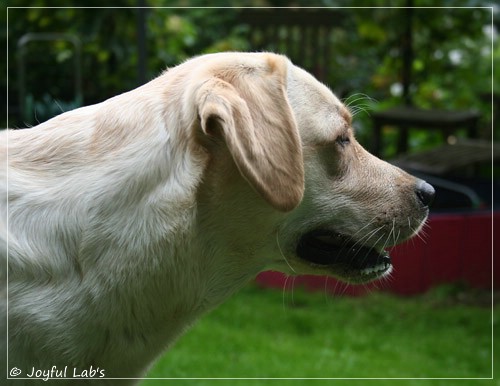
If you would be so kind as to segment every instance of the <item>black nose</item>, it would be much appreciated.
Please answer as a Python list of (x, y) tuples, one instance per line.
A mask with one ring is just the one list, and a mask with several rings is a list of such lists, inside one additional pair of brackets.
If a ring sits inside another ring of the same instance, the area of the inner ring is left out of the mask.
[(417, 196), (421, 202), (424, 206), (430, 206), (432, 203), (434, 199), (435, 193), (433, 186), (422, 180), (418, 180), (416, 187), (416, 192)]

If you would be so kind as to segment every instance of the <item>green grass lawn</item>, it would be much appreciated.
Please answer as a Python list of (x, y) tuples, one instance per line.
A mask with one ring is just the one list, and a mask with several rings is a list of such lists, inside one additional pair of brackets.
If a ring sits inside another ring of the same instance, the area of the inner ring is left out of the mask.
[[(464, 290), (454, 287), (442, 287), (419, 297), (398, 297), (384, 293), (375, 293), (361, 297), (331, 297), (321, 293), (308, 293), (296, 287), (292, 293), (249, 286), (214, 311), (197, 322), (157, 364), (147, 375), (152, 378), (367, 378), (490, 378), (492, 362), (492, 323), (491, 304), (487, 294)], [(235, 386), (260, 384), (293, 385), (326, 384), (345, 385), (387, 385), (388, 381), (349, 380), (324, 381), (298, 380), (262, 381), (249, 380), (217, 381), (211, 380), (183, 381), (175, 380), (174, 385), (211, 385), (222, 382)], [(500, 385), (499, 381), (470, 380), (466, 381), (428, 380), (426, 385), (448, 385), (452, 384), (475, 385)], [(404, 380), (394, 384), (421, 385), (422, 381)], [(496, 309), (492, 322), (498, 327), (500, 312)], [(143, 385), (158, 384), (157, 380), (144, 381)], [(496, 352), (500, 352), (500, 344), (495, 340)]]

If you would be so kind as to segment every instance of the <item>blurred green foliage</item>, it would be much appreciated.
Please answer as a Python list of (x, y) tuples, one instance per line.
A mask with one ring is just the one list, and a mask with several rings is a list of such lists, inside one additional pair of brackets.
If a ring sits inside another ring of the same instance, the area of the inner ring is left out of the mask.
[[(239, 8), (215, 8), (226, 4), (222, 1), (171, 1), (168, 8), (161, 8), (166, 4), (159, 0), (124, 0), (119, 4), (130, 8), (107, 7), (106, 1), (88, 0), (82, 6), (96, 8), (74, 8), (76, 1), (50, 2), (51, 7), (61, 4), (64, 8), (47, 8), (44, 0), (17, 0), (14, 8), (9, 8), (4, 16), (8, 24), (8, 35), (0, 38), (8, 40), (8, 60), (1, 64), (8, 75), (6, 80), (0, 79), (3, 88), (8, 86), (9, 126), (23, 126), (47, 119), (53, 112), (75, 105), (72, 84), (72, 63), (75, 53), (61, 42), (33, 44), (28, 47), (25, 107), (39, 111), (33, 121), (19, 120), (19, 86), (18, 41), (26, 33), (73, 33), (82, 43), (83, 104), (95, 103), (136, 87), (144, 76), (146, 80), (153, 78), (166, 68), (175, 65), (189, 57), (203, 53), (232, 50), (252, 50), (248, 37), (249, 26), (238, 21)], [(412, 99), (416, 105), (426, 108), (476, 109), (482, 111), (481, 136), (491, 139), (491, 89), (500, 90), (500, 77), (497, 73), (492, 80), (492, 54), (497, 61), (500, 56), (500, 46), (497, 38), (492, 44), (498, 25), (498, 13), (492, 13), (492, 3), (486, 0), (451, 1), (443, 0), (438, 9), (432, 0), (414, 0), (414, 47)], [(386, 8), (405, 6), (406, 0), (358, 0), (355, 8), (344, 9), (346, 19), (332, 40), (331, 77), (326, 82), (343, 97), (361, 93), (371, 97), (350, 97), (353, 109), (368, 112), (356, 114), (359, 140), (369, 147), (371, 133), (370, 110), (384, 108), (402, 103), (400, 92), (401, 76), (401, 40), (406, 21), (402, 8)], [(240, 2), (239, 6), (321, 6), (326, 7), (347, 6), (340, 0), (309, 1), (248, 0)], [(139, 75), (138, 4), (150, 7), (145, 9), (146, 33), (146, 74)], [(435, 136), (417, 136), (412, 136), (412, 145), (425, 146), (441, 139)], [(43, 108), (43, 104), (51, 104), (51, 100), (61, 109)], [(497, 129), (493, 137), (500, 139)]]

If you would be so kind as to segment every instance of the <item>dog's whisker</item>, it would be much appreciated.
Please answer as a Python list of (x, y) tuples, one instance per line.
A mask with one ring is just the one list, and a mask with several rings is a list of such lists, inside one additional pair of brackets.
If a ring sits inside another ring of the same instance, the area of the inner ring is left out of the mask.
[[(377, 245), (380, 241), (385, 235), (383, 232), (373, 245)], [(370, 254), (369, 250), (367, 250), (365, 255), (363, 259), (364, 260), (368, 259), (369, 254)], [(361, 249), (359, 249), (353, 257), (354, 259), (358, 254), (360, 250), (361, 252)], [(377, 235), (376, 234), (376, 233), (372, 235), (373, 236)], [(385, 244), (384, 247), (385, 249)], [(380, 231), (380, 228), (379, 229)]]
[(66, 112), (65, 111), (58, 101), (55, 98), (53, 101), (57, 106), (61, 112), (62, 113)]
[[(413, 229), (412, 228), (412, 233), (420, 240), (425, 244), (427, 244), (427, 240), (426, 239), (428, 236), (425, 230), (421, 229), (419, 232), (418, 227)], [(413, 242), (416, 239), (412, 239)]]
[(378, 245), (381, 239), (382, 240), (384, 238), (385, 234), (383, 232), (382, 235), (378, 238), (374, 244), (374, 245)]
[[(357, 236), (359, 234), (367, 228), (373, 225), (376, 216), (369, 221), (362, 227), (352, 234), (351, 239), (355, 239)], [(364, 234), (361, 238), (362, 239), (368, 235), (372, 234), (371, 233), (371, 232), (376, 231), (381, 228), (375, 228), (377, 229), (373, 229), (369, 232)]]
[(348, 287), (349, 289), (349, 285), (348, 283), (340, 282), (339, 282), (341, 286), (341, 290), (339, 295), (340, 297), (344, 296), (347, 291)]
[(372, 230), (372, 231), (367, 234), (366, 234), (359, 239), (355, 241), (353, 245), (350, 245), (349, 242), (355, 238), (353, 237), (348, 238), (350, 239), (346, 239), (341, 247), (341, 251), (345, 249), (345, 247), (355, 249), (356, 247), (365, 245), (364, 239), (368, 237), (368, 240), (371, 236), (369, 235), (373, 232), (377, 232), (377, 230)]
[(282, 297), (283, 309), (285, 312), (287, 308), (286, 305), (286, 299), (287, 287), (288, 281), (290, 277), (291, 276), (286, 275), (285, 278), (285, 280), (282, 291)]
[(373, 222), (376, 218), (376, 216), (370, 220), (362, 227), (359, 229), (351, 236), (353, 239), (360, 233), (365, 229), (373, 224)]
[(294, 305), (294, 292), (296, 276), (285, 275), (285, 282), (283, 286), (282, 296), (283, 302), (283, 307), (284, 309), (288, 308), (288, 305)]
[(369, 232), (359, 239), (354, 243), (353, 247), (357, 247), (359, 245), (361, 246), (368, 245), (368, 241), (374, 236), (381, 230), (383, 229), (383, 225), (379, 227), (374, 229)]
[[(360, 100), (367, 100), (374, 103), (378, 103), (378, 101), (374, 98), (366, 94), (362, 93), (356, 93), (349, 96), (343, 100), (343, 103), (347, 106), (345, 107), (349, 107), (354, 103)], [(351, 98), (357, 98), (355, 99), (350, 100), (352, 99)]]
[(414, 232), (416, 232), (416, 235), (421, 238), (422, 241), (426, 242), (429, 236), (429, 235), (426, 228), (428, 228), (427, 224), (423, 224), (425, 225), (419, 230), (417, 226), (417, 228), (415, 228)]
[(372, 106), (364, 104), (361, 104), (359, 105), (348, 107), (351, 112), (352, 115), (355, 116), (361, 112), (364, 112), (370, 115), (370, 111), (373, 109)]
[[(381, 227), (377, 228), (368, 234), (370, 236), (366, 238), (361, 245), (361, 246), (368, 245), (368, 241), (373, 237), (375, 237), (380, 230), (384, 228), (383, 227), (382, 225)], [(353, 256), (352, 259), (355, 259), (362, 250), (362, 248), (359, 248)], [(377, 245), (380, 240), (384, 237), (384, 233), (382, 233), (382, 234), (377, 240), (374, 244), (373, 242), (372, 245)], [(360, 243), (356, 243), (355, 242), (354, 247), (359, 244)], [(369, 252), (370, 251), (365, 252), (368, 254)], [(360, 241), (361, 242), (362, 238)]]
[(340, 284), (341, 286), (341, 281), (337, 279), (333, 290), (333, 294), (336, 296), (339, 295), (338, 289), (339, 287)]
[(386, 249), (390, 242), (392, 232), (393, 234), (394, 228), (394, 224), (393, 227), (392, 227), (390, 232), (388, 233), (385, 241), (382, 248), (384, 250)]
[(294, 292), (296, 276), (293, 276), (290, 290), (291, 294), (291, 302), (292, 306), (295, 306), (294, 296)]
[(393, 245), (396, 245), (397, 243), (396, 232), (396, 228), (395, 223), (396, 219), (394, 218), (393, 217), (391, 232), (393, 236)]
[(276, 241), (278, 248), (279, 252), (281, 256), (284, 260), (293, 273), (296, 273), (295, 269), (292, 266), (289, 262), (282, 250), (279, 239), (279, 229), (276, 233)]
[(398, 242), (401, 234), (401, 229), (398, 229), (398, 233), (396, 239)]

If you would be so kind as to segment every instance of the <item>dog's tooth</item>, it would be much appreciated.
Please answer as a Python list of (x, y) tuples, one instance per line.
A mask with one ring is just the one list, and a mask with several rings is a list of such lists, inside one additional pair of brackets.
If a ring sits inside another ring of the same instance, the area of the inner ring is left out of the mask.
[(374, 273), (386, 271), (389, 267), (390, 265), (386, 263), (371, 267), (369, 267), (362, 270), (361, 273), (367, 275)]

